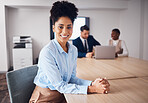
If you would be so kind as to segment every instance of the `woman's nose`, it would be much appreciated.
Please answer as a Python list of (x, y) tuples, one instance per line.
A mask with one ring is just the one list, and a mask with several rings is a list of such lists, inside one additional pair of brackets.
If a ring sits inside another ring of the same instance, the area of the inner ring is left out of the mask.
[(65, 27), (62, 32), (63, 34), (67, 34), (68, 32), (68, 31)]

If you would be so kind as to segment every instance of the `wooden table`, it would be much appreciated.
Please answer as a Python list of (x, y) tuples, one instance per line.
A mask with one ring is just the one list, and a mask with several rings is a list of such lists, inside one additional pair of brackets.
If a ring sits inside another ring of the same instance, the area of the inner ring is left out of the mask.
[(147, 81), (148, 83), (148, 76), (144, 76), (146, 77), (140, 77), (143, 79)]
[(129, 57), (122, 57), (118, 58), (115, 60), (108, 61), (108, 60), (101, 61), (104, 63), (112, 66), (128, 73), (138, 77), (147, 76), (148, 76), (148, 61), (138, 59)]
[(122, 57), (111, 60), (100, 60), (84, 58), (78, 59), (77, 64), (77, 76), (80, 78), (84, 79), (93, 80), (98, 77), (106, 77), (108, 78), (111, 85), (111, 91), (107, 94), (87, 94), (89, 95), (64, 94), (68, 103), (148, 103), (148, 61), (146, 61), (134, 58), (128, 57)]

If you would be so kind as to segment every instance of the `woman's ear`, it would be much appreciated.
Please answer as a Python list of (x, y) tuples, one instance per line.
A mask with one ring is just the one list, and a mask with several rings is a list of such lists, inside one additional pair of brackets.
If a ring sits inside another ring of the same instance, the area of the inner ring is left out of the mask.
[(55, 25), (52, 25), (53, 32), (55, 32)]

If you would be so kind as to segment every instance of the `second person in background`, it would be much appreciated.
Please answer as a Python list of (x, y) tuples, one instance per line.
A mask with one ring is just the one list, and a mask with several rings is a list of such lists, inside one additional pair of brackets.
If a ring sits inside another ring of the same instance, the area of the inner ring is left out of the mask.
[(115, 28), (114, 30), (113, 28), (111, 35), (111, 39), (109, 41), (109, 45), (112, 46), (116, 46), (116, 57), (121, 56), (128, 56), (128, 49), (127, 48), (124, 40), (121, 40), (119, 39), (120, 33), (119, 29)]
[(93, 46), (100, 45), (101, 45), (98, 41), (94, 39), (92, 35), (89, 35), (89, 27), (85, 25), (81, 27), (81, 29), (80, 27), (81, 33), (80, 37), (79, 37), (74, 40), (73, 41), (73, 45), (75, 45), (77, 47), (78, 51), (78, 57), (80, 58), (84, 57), (91, 58), (92, 57), (94, 53), (93, 50)]

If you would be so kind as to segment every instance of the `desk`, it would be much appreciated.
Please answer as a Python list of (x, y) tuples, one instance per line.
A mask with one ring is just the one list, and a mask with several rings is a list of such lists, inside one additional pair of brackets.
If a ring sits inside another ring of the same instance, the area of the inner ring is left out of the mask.
[(147, 81), (148, 83), (148, 76), (146, 77), (140, 77), (143, 79)]
[(104, 63), (112, 66), (128, 73), (135, 76), (139, 77), (144, 76), (148, 76), (148, 61), (138, 59), (129, 57), (121, 57), (119, 58), (118, 58), (115, 60), (108, 61), (108, 60), (101, 61)]
[(90, 59), (86, 58), (78, 59), (77, 64), (77, 76), (80, 78), (84, 79), (93, 80), (98, 77), (106, 77), (108, 78), (111, 85), (111, 91), (107, 94), (90, 94), (86, 95), (64, 94), (68, 103), (148, 103), (148, 61), (127, 57), (123, 57), (121, 58), (117, 58), (113, 60), (103, 60)]

